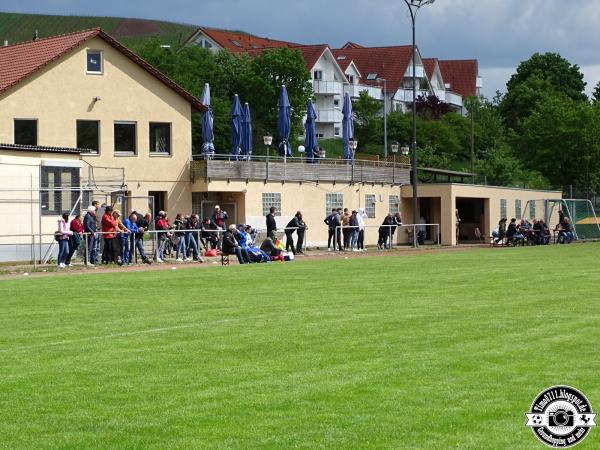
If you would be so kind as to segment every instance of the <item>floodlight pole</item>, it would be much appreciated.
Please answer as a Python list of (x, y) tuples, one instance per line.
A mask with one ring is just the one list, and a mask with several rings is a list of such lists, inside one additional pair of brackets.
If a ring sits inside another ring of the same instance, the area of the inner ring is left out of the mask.
[(409, 10), (412, 24), (412, 70), (413, 95), (412, 104), (413, 119), (412, 142), (412, 174), (413, 196), (412, 200), (413, 224), (418, 223), (417, 204), (418, 195), (417, 190), (417, 183), (418, 179), (417, 168), (417, 129), (416, 120), (417, 116), (416, 111), (416, 59), (417, 55), (416, 46), (416, 14), (421, 7), (428, 4), (432, 4), (435, 0), (404, 0)]
[(387, 134), (387, 100), (386, 96), (387, 88), (387, 79), (381, 78), (377, 78), (378, 84), (383, 82), (383, 86), (384, 118), (384, 158), (387, 162), (388, 151)]

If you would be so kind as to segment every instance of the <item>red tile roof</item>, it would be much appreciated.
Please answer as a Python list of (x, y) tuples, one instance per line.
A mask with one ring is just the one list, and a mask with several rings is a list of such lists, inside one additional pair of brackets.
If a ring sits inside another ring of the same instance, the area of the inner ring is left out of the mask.
[(90, 30), (72, 33), (27, 42), (5, 47), (0, 47), (0, 94), (15, 86), (46, 66), (95, 37), (101, 38), (110, 45), (188, 101), (194, 109), (201, 111), (206, 109), (199, 100), (162, 73), (118, 42), (100, 29)]
[(404, 76), (409, 66), (412, 59), (412, 46), (407, 46), (376, 47), (364, 48), (349, 48), (332, 50), (336, 59), (341, 56), (345, 56), (349, 60), (353, 61), (362, 75), (360, 83), (375, 86), (381, 86), (376, 80), (367, 80), (368, 74), (376, 74), (376, 77), (387, 79), (387, 91), (394, 91), (401, 87), (403, 82)]
[(443, 79), (445, 83), (450, 83), (450, 90), (459, 94), (466, 98), (477, 94), (478, 60), (440, 60), (439, 64)]
[(430, 81), (434, 74), (436, 64), (438, 64), (438, 59), (436, 58), (423, 58), (422, 60), (425, 71), (428, 79), (429, 79)]
[(269, 50), (273, 50), (277, 48), (288, 48), (291, 50), (298, 50), (302, 55), (305, 61), (308, 70), (312, 70), (316, 63), (326, 50), (329, 47), (325, 44), (318, 45), (292, 45), (280, 47), (270, 48), (251, 49), (244, 52), (245, 53), (252, 57), (256, 57), (264, 52)]
[(289, 48), (294, 49), (298, 49), (302, 54), (305, 60), (307, 68), (310, 70), (313, 68), (319, 59), (328, 48), (328, 45), (324, 44), (318, 45), (309, 45), (293, 46)]
[(260, 37), (241, 32), (224, 30), (203, 27), (198, 30), (206, 35), (222, 47), (232, 53), (238, 53), (260, 49), (271, 48), (276, 48), (293, 46), (297, 46), (301, 44)]
[(365, 48), (365, 47), (359, 44), (355, 43), (351, 41), (349, 41), (341, 47), (342, 49), (353, 48)]

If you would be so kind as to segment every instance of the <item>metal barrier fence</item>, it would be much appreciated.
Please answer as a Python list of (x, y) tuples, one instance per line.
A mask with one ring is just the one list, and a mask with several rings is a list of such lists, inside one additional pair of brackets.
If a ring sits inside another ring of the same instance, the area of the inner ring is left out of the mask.
[[(157, 255), (165, 249), (170, 255), (177, 249), (172, 237), (183, 237), (187, 234), (192, 234), (198, 247), (199, 257), (202, 249), (206, 249), (208, 235), (217, 236), (217, 248), (221, 248), (222, 235), (227, 230), (219, 229), (197, 229), (175, 230), (144, 230), (142, 242), (144, 254), (149, 255), (149, 259), (158, 260)], [(47, 264), (54, 254), (58, 246), (54, 233), (37, 233), (33, 234), (22, 234), (0, 235), (0, 246), (18, 246), (29, 249), (28, 254), (28, 260), (35, 270), (38, 265)], [(96, 245), (99, 261), (101, 253), (102, 236), (111, 234), (118, 237), (124, 233), (114, 232), (103, 232), (99, 231), (95, 233), (80, 233), (81, 241), (77, 251), (77, 256), (82, 259), (84, 263), (88, 266), (90, 254), (88, 245)], [(137, 262), (140, 258), (135, 240), (136, 232), (127, 232), (127, 237), (132, 260)], [(254, 244), (260, 247), (260, 240), (263, 235), (266, 239), (266, 229), (252, 229), (256, 231)], [(275, 230), (282, 235), (287, 231), (297, 232), (298, 227), (286, 227)], [(305, 228), (304, 238), (301, 250), (306, 252), (308, 232)], [(186, 256), (194, 248), (187, 244), (185, 251)], [(94, 235), (98, 237), (98, 241), (94, 244), (89, 238)], [(12, 262), (25, 262), (25, 259), (15, 258)], [(167, 241), (161, 240), (161, 235), (168, 236)], [(15, 256), (21, 253), (24, 257), (25, 252), (15, 252)], [(3, 242), (8, 239), (13, 241), (9, 243)], [(174, 236), (182, 232), (183, 236)], [(19, 243), (14, 241), (23, 241)]]
[[(336, 226), (333, 238), (334, 250), (339, 250), (341, 246), (338, 240), (344, 238), (343, 230), (357, 230), (372, 229), (376, 228), (379, 234), (378, 243), (378, 248), (390, 250), (393, 248), (394, 244), (392, 237), (394, 236), (396, 229), (407, 229), (410, 238), (412, 233), (413, 246), (417, 248), (419, 239), (419, 233), (422, 233), (422, 238), (424, 241), (427, 234), (427, 228), (432, 227), (434, 231), (434, 237), (433, 241), (434, 245), (440, 245), (440, 224), (405, 224), (397, 225), (375, 225), (353, 226)], [(388, 229), (386, 233), (381, 233), (380, 229)], [(401, 235), (398, 232), (396, 239)], [(347, 237), (344, 243), (347, 244)], [(400, 245), (397, 241), (395, 245)], [(350, 249), (353, 249), (353, 244)]]

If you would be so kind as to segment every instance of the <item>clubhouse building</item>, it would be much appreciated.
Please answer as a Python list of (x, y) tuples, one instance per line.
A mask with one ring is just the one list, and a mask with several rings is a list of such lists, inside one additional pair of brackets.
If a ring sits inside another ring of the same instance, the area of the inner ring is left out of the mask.
[[(6, 219), (0, 226), (0, 261), (22, 260), (31, 257), (32, 235), (52, 235), (60, 214), (84, 211), (92, 199), (111, 204), (125, 212), (133, 210), (155, 213), (165, 209), (173, 218), (176, 213), (210, 215), (217, 204), (229, 213), (230, 223), (248, 223), (263, 230), (264, 216), (271, 205), (277, 207), (277, 224), (283, 229), (297, 210), (301, 210), (308, 225), (307, 240), (309, 246), (326, 246), (327, 230), (322, 220), (333, 207), (364, 208), (368, 215), (366, 245), (374, 245), (377, 240), (377, 228), (388, 213), (401, 212), (407, 223), (412, 216), (412, 185), (408, 158), (400, 157), (397, 162), (324, 160), (319, 164), (310, 164), (298, 158), (244, 161), (230, 161), (226, 159), (194, 160), (192, 153), (192, 115), (205, 109), (198, 99), (98, 28), (0, 48), (0, 199)], [(424, 168), (433, 182), (418, 185), (418, 215), (428, 223), (439, 224), (439, 231), (428, 230), (428, 240), (446, 245), (456, 245), (455, 208), (462, 215), (461, 238), (472, 239), (475, 227), (487, 235), (501, 217), (536, 217), (536, 208), (524, 207), (547, 198), (560, 198), (561, 193), (474, 185), (468, 184), (471, 174)], [(52, 240), (51, 236), (34, 239), (39, 245), (38, 259)], [(335, 62), (335, 54), (325, 48), (319, 56)], [(398, 243), (409, 241), (407, 233), (397, 233)], [(440, 70), (436, 62), (431, 70)], [(349, 64), (344, 70), (355, 70)]]

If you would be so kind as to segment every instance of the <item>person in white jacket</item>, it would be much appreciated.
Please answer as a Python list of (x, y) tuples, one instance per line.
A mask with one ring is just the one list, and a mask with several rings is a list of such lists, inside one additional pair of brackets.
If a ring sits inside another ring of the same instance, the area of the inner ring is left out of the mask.
[(69, 238), (73, 233), (70, 229), (68, 222), (69, 217), (67, 213), (62, 214), (62, 218), (58, 220), (58, 230), (61, 235), (58, 241), (59, 247), (59, 251), (57, 260), (58, 268), (65, 268), (66, 266), (65, 262), (66, 262), (69, 252)]
[(358, 222), (359, 229), (357, 243), (357, 247), (359, 251), (366, 251), (364, 245), (365, 220), (368, 216), (363, 208), (359, 208), (356, 215)]

